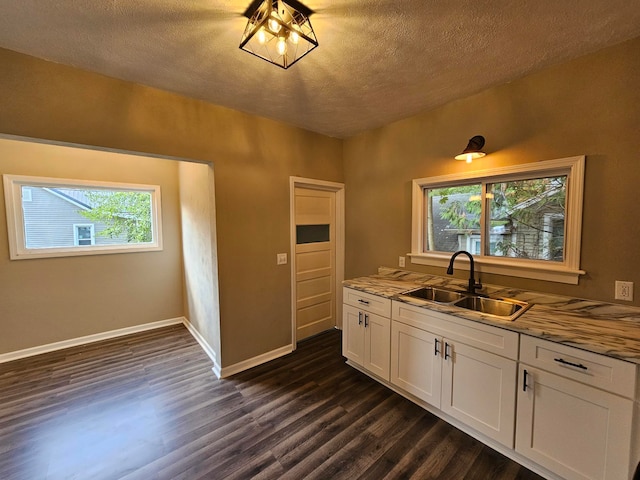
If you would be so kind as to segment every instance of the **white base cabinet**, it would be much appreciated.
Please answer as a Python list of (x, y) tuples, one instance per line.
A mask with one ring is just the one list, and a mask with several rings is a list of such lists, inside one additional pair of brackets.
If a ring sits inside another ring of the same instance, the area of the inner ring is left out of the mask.
[(640, 368), (635, 364), (478, 322), (477, 322), (344, 287), (343, 354), (353, 364), (425, 406), (431, 406), (450, 422), (468, 427), (471, 434), (479, 433), (486, 443), (553, 480), (629, 480), (640, 458)]
[(346, 288), (344, 293), (345, 303), (343, 310), (343, 355), (353, 363), (362, 367), (383, 380), (389, 381), (390, 367), (390, 349), (391, 321), (388, 314), (384, 316), (378, 313), (390, 312), (390, 301), (385, 299), (388, 305), (379, 302), (380, 298), (361, 292)]
[(442, 368), (442, 357), (441, 353), (442, 339), (433, 333), (398, 322), (393, 321), (391, 329), (391, 383), (422, 400), (438, 408), (440, 408)]
[(445, 338), (443, 351), (446, 358), (443, 365), (441, 410), (478, 431), (512, 449), (514, 442), (516, 398), (516, 379), (517, 367), (515, 361), (460, 343), (455, 343)]
[(633, 397), (636, 383), (636, 365), (570, 347), (523, 335), (521, 339), (521, 362), (519, 374), (516, 451), (567, 480), (618, 480), (630, 478), (637, 459), (631, 455), (634, 401), (611, 391), (625, 393)]
[[(476, 430), (510, 448), (514, 446), (516, 385), (518, 340), (517, 333), (394, 301), (392, 305), (391, 366), (391, 383), (457, 419)], [(504, 357), (494, 352), (509, 356)]]

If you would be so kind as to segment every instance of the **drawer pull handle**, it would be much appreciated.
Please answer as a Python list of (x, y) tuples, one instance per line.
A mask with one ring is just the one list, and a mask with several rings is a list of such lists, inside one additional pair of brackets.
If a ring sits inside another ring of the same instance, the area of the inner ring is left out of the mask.
[(363, 313), (362, 312), (358, 312), (358, 324), (361, 325), (362, 325), (362, 317)]
[(554, 362), (555, 361), (563, 365), (565, 365), (575, 367), (583, 370), (587, 370), (589, 368), (584, 365), (580, 363), (580, 364), (575, 363), (567, 361), (562, 358), (554, 358)]
[(358, 302), (364, 305), (369, 305), (370, 303), (371, 302), (362, 299), (358, 299)]
[(440, 354), (439, 347), (438, 349), (440, 341), (436, 338), (435, 340), (434, 338), (434, 355), (437, 356)]
[(366, 329), (369, 325), (369, 315), (365, 313), (364, 315), (365, 323), (365, 327)]
[(448, 342), (445, 342), (444, 355), (444, 359), (446, 360), (451, 356), (449, 352), (450, 346)]
[(525, 368), (523, 371), (523, 392), (526, 392), (528, 384), (527, 386), (528, 371)]

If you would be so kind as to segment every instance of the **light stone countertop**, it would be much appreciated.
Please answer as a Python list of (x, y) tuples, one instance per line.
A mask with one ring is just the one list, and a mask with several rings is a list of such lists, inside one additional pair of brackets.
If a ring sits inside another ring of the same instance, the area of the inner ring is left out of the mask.
[(344, 286), (376, 295), (461, 317), (590, 351), (634, 363), (640, 364), (640, 308), (591, 300), (579, 299), (491, 285), (485, 285), (481, 293), (499, 297), (512, 298), (528, 302), (533, 305), (513, 322), (457, 307), (433, 303), (425, 307), (425, 302), (419, 300), (414, 303), (409, 297), (398, 297), (399, 294), (419, 286), (429, 286), (462, 289), (466, 288), (466, 282), (458, 279), (418, 273), (384, 267), (380, 267), (377, 274), (343, 281)]

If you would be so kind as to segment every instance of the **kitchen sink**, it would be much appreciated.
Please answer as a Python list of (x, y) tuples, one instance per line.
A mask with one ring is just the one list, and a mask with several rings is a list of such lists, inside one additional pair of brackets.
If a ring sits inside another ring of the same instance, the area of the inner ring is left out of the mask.
[(473, 311), (507, 320), (513, 321), (530, 306), (528, 303), (512, 299), (504, 298), (493, 298), (480, 295), (472, 295), (468, 293), (431, 287), (423, 287), (404, 292), (400, 296), (409, 297), (439, 304), (462, 308)]
[(463, 293), (447, 290), (430, 287), (424, 287), (418, 289), (403, 293), (403, 295), (439, 303), (451, 303), (466, 298)]
[(453, 305), (463, 308), (499, 317), (504, 317), (509, 318), (518, 315), (528, 307), (527, 303), (509, 299), (497, 299), (478, 296), (467, 296), (454, 302)]

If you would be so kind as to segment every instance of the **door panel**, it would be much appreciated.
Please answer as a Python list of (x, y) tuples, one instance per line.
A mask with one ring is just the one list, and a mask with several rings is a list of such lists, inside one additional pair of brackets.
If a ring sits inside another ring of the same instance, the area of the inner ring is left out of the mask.
[[(334, 288), (335, 280), (335, 192), (300, 188), (295, 188), (296, 255), (296, 337), (297, 341), (336, 326), (336, 293)], [(312, 228), (305, 229), (304, 225)]]

